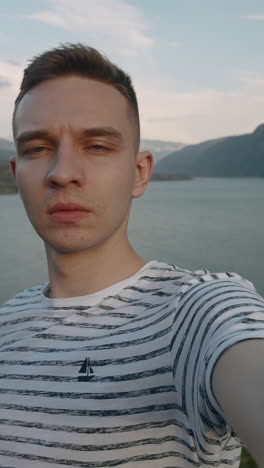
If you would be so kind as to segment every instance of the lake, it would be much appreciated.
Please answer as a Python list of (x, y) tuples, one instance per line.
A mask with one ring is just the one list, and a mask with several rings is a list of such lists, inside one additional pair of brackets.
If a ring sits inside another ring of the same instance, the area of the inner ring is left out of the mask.
[[(259, 293), (264, 296), (263, 254), (264, 246), (264, 178), (233, 179), (211, 178), (198, 178), (190, 181), (151, 182), (144, 196), (133, 201), (129, 229), (129, 238), (138, 253), (147, 260), (154, 259), (171, 263), (183, 268), (192, 270), (204, 268), (214, 271), (232, 271), (240, 274), (253, 282)], [(23, 206), (18, 195), (0, 195), (1, 228), (0, 303), (21, 290), (47, 280), (47, 271), (44, 250), (41, 239), (38, 238), (26, 217)]]

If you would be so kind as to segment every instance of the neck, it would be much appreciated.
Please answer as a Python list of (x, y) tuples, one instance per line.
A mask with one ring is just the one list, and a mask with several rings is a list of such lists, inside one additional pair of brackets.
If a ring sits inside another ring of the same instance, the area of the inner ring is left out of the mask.
[(118, 245), (118, 252), (114, 249), (93, 249), (89, 251), (76, 252), (72, 253), (60, 253), (56, 252), (46, 245), (46, 249), (50, 282), (47, 295), (52, 298), (63, 298), (76, 297), (91, 294), (106, 288), (127, 278), (135, 273), (146, 264), (145, 260), (139, 256), (128, 242), (123, 245)]

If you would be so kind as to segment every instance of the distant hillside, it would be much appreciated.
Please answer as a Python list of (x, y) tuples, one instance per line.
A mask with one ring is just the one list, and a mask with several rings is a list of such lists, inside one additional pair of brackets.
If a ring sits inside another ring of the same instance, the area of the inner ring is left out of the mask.
[(1, 138), (0, 139), (0, 148), (4, 150), (6, 149), (9, 150), (13, 150), (15, 149), (13, 141)]
[(155, 140), (142, 139), (140, 145), (140, 150), (142, 151), (147, 150), (153, 153), (155, 164), (156, 164), (165, 156), (174, 151), (176, 151), (182, 148), (183, 148), (184, 144), (179, 142), (178, 142)]
[(0, 164), (7, 163), (8, 163), (9, 157), (14, 154), (15, 150), (15, 148), (13, 142), (10, 141), (5, 139), (0, 138)]
[(174, 180), (180, 181), (191, 180), (194, 178), (187, 176), (183, 175), (178, 173), (179, 174), (163, 173), (153, 173), (152, 176), (151, 181), (176, 181)]
[(170, 174), (178, 173), (196, 177), (264, 177), (264, 124), (260, 124), (253, 133), (236, 136), (232, 136), (203, 142), (198, 144), (190, 145), (168, 155), (155, 165), (155, 174), (172, 173)]
[(10, 156), (14, 155), (15, 151), (14, 145), (11, 141), (0, 138), (0, 194), (13, 193), (17, 192), (17, 189), (12, 177), (11, 172), (9, 166), (9, 160)]
[(12, 176), (8, 165), (3, 165), (5, 166), (0, 165), (0, 194), (14, 193), (18, 192)]

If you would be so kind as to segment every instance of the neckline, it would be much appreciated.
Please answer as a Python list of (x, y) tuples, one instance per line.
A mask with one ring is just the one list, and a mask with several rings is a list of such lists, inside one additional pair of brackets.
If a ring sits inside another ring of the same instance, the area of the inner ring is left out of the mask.
[(157, 260), (153, 260), (148, 262), (136, 272), (132, 275), (125, 279), (108, 287), (91, 294), (73, 297), (67, 298), (48, 298), (45, 294), (49, 286), (49, 282), (45, 284), (40, 293), (42, 302), (51, 307), (68, 307), (82, 305), (91, 306), (96, 304), (100, 301), (106, 297), (117, 294), (119, 292), (128, 285), (133, 285), (140, 277), (142, 273), (149, 269), (154, 265), (158, 264)]

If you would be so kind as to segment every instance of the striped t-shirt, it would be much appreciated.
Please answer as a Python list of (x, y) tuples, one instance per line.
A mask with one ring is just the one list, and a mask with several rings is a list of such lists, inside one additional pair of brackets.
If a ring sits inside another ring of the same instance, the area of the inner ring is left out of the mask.
[(131, 277), (95, 294), (75, 298), (49, 299), (44, 295), (48, 285), (41, 285), (25, 290), (6, 303), (0, 312), (0, 468), (59, 468), (74, 467), (97, 468), (120, 467), (124, 468), (239, 467), (241, 442), (227, 422), (212, 389), (212, 372), (220, 355), (233, 344), (251, 338), (264, 338), (264, 299), (256, 293), (254, 285), (235, 273), (211, 273), (207, 270), (190, 271), (152, 260)]

